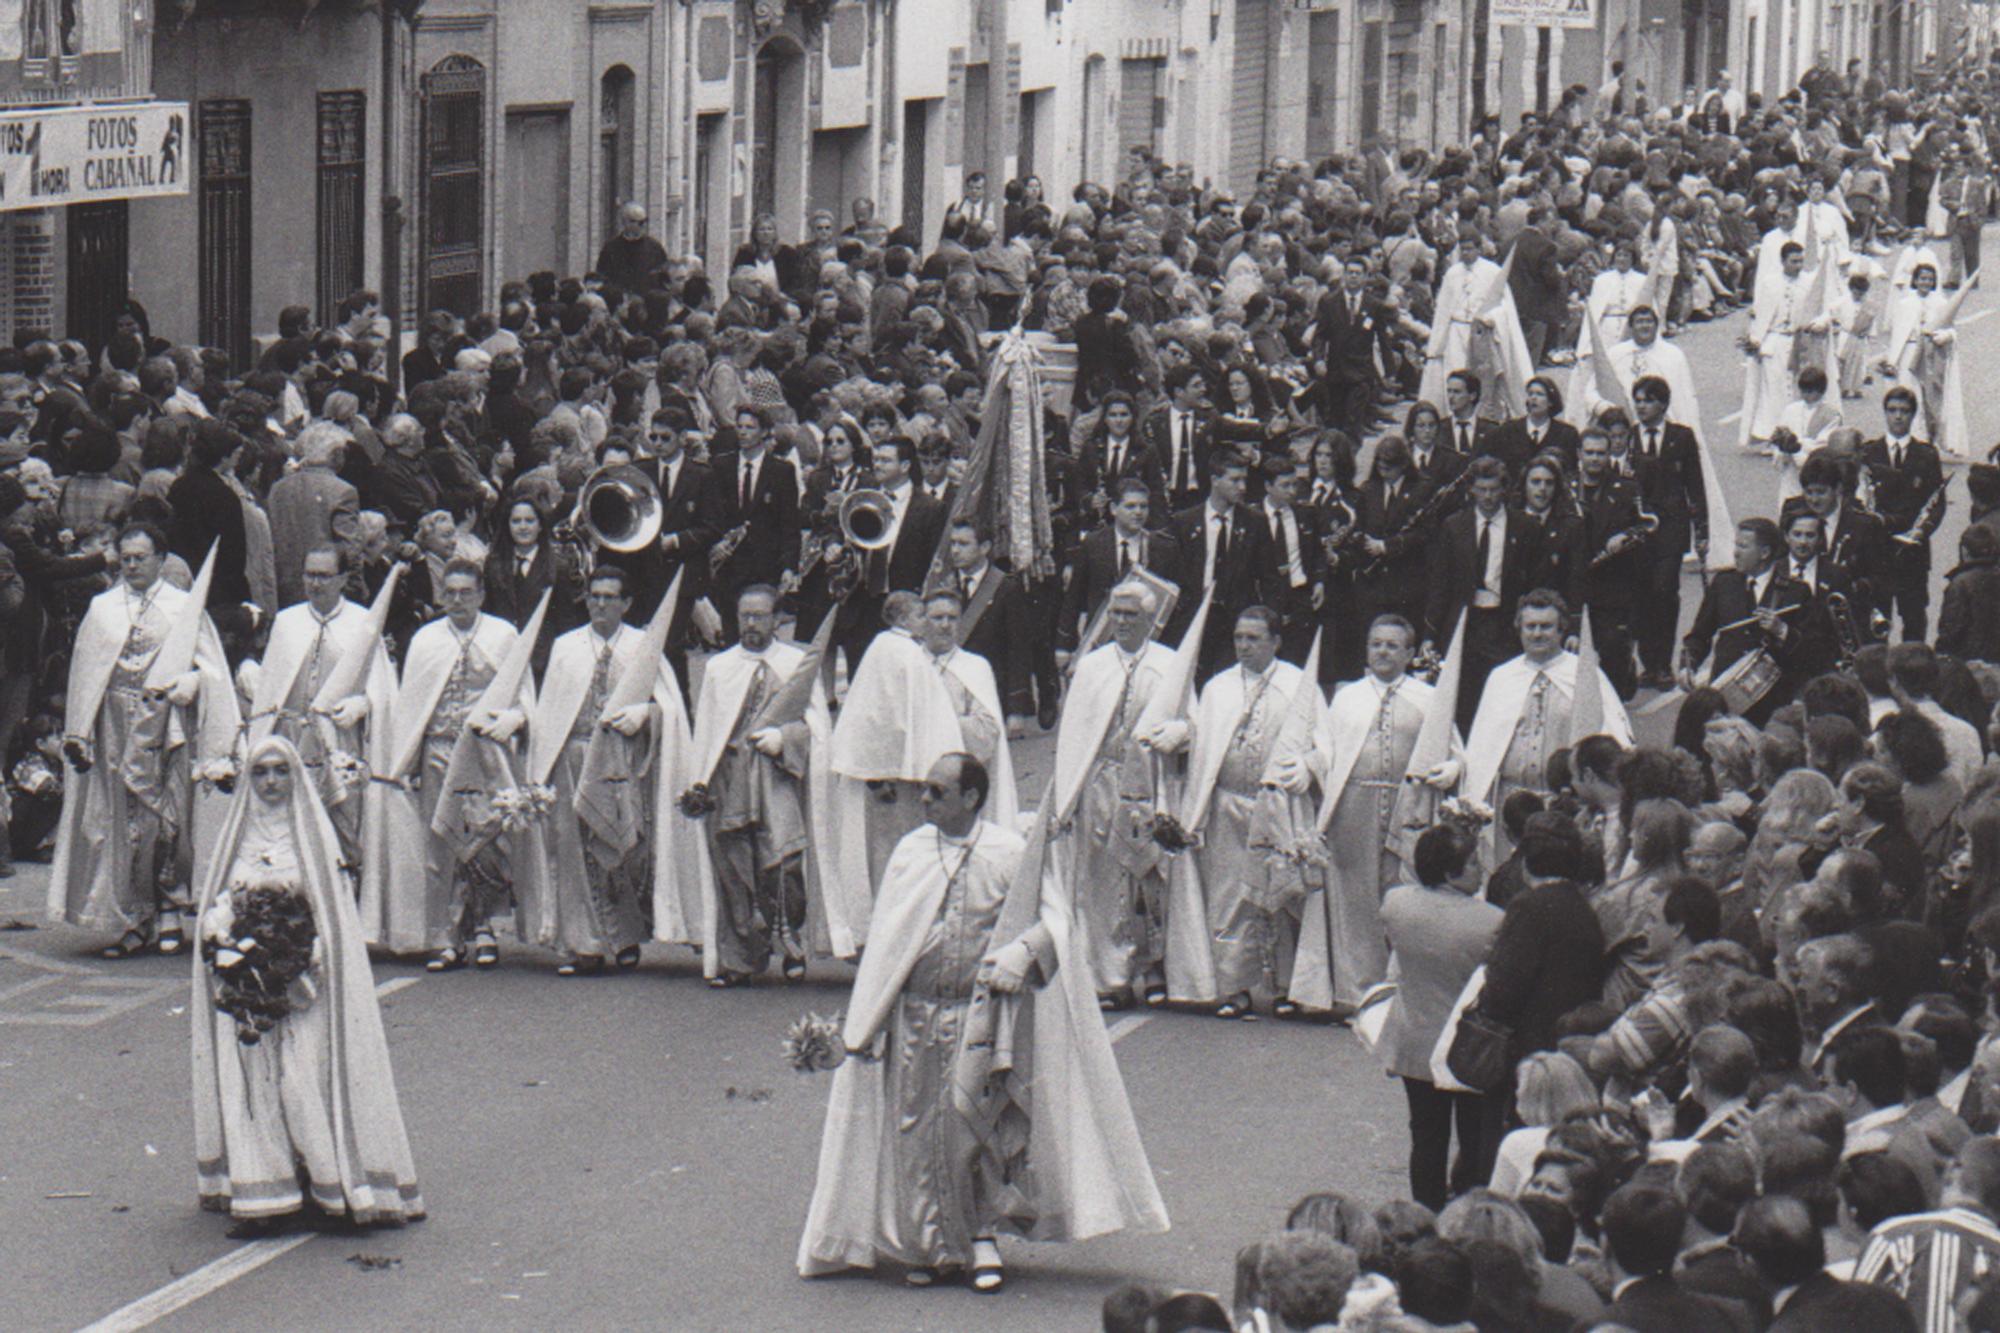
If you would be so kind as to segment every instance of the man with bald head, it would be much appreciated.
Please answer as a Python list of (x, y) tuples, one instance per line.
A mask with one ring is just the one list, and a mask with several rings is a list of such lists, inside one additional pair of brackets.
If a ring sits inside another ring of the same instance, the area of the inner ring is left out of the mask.
[(1758, 937), (1757, 902), (1743, 890), (1742, 871), (1748, 844), (1747, 835), (1735, 824), (1726, 820), (1715, 820), (1697, 827), (1685, 857), (1688, 871), (1702, 879), (1716, 893), (1721, 912), (1717, 938), (1735, 940), (1756, 955), (1763, 951)]

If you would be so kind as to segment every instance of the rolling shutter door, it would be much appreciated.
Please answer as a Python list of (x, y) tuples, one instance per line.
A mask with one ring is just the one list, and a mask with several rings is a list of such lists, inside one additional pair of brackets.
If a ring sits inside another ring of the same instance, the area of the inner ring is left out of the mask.
[(1236, 0), (1235, 9), (1233, 83), (1230, 116), (1230, 178), (1232, 186), (1241, 193), (1254, 187), (1256, 175), (1268, 162), (1266, 143), (1271, 0)]

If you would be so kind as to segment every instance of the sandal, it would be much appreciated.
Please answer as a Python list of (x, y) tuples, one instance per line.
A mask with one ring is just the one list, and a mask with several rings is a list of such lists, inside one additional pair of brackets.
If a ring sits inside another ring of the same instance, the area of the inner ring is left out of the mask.
[(496, 943), (490, 938), (476, 939), (472, 957), (474, 964), (480, 968), (488, 968), (497, 964), (499, 956)]
[(435, 974), (464, 968), (468, 961), (463, 951), (455, 948), (445, 948), (438, 951), (425, 965), (426, 970)]
[(1168, 998), (1168, 993), (1164, 983), (1149, 983), (1145, 988), (1143, 997), (1146, 1007), (1156, 1009), (1165, 1006)]
[(732, 972), (724, 972), (707, 979), (708, 988), (720, 990), (736, 988), (745, 984), (748, 979), (744, 974)]
[(160, 931), (156, 945), (159, 954), (169, 956), (179, 955), (186, 943), (183, 930), (178, 926)]
[(914, 1267), (907, 1270), (904, 1275), (905, 1285), (914, 1288), (928, 1288), (934, 1286), (938, 1280), (937, 1270), (927, 1267)]
[(1230, 1020), (1254, 1020), (1256, 1016), (1251, 998), (1247, 993), (1238, 993), (1219, 1004), (1214, 1011), (1216, 1018)]
[(785, 980), (789, 982), (798, 982), (805, 978), (807, 971), (807, 964), (804, 959), (788, 957), (782, 961), (781, 971)]
[(557, 975), (565, 977), (588, 976), (596, 976), (604, 971), (605, 959), (600, 955), (574, 957), (566, 960), (556, 968)]
[(628, 970), (636, 967), (641, 959), (641, 946), (633, 945), (620, 950), (615, 957), (616, 966), (622, 970)]
[(970, 1287), (978, 1294), (994, 1294), (1000, 1291), (1004, 1283), (1004, 1272), (996, 1242), (991, 1238), (979, 1238), (973, 1242), (973, 1261), (970, 1271)]
[(100, 950), (100, 957), (109, 960), (123, 960), (134, 956), (146, 950), (150, 941), (145, 933), (136, 929), (130, 929), (125, 932), (116, 943)]
[(1122, 987), (1111, 992), (1101, 994), (1099, 998), (1100, 1009), (1105, 1012), (1121, 1012), (1131, 1009), (1135, 1001), (1131, 989)]
[(1286, 998), (1281, 998), (1274, 1002), (1273, 1011), (1274, 1017), (1283, 1020), (1295, 1019), (1301, 1014), (1300, 1006), (1296, 1002)]

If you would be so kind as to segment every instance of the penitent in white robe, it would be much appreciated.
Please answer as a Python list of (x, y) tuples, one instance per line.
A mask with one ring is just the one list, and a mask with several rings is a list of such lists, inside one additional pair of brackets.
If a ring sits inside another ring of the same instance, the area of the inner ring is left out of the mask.
[(1264, 857), (1252, 848), (1252, 834), (1262, 792), (1262, 779), (1304, 673), (1297, 666), (1277, 660), (1263, 676), (1251, 678), (1241, 664), (1221, 671), (1202, 688), (1192, 722), (1188, 788), (1178, 817), (1184, 827), (1201, 835), (1199, 847), (1170, 859), (1166, 970), (1170, 1000), (1209, 1003), (1241, 993), (1283, 995), (1296, 943), (1299, 903), (1282, 901)]
[(1910, 289), (1893, 295), (1889, 307), (1889, 334), (1885, 358), (1895, 369), (1895, 382), (1917, 394), (1919, 409), (1912, 431), (1917, 438), (1928, 438), (1945, 457), (1966, 460), (1976, 457), (1965, 415), (1963, 374), (1954, 325), (1958, 295), (1935, 290), (1925, 297)]
[(1136, 1128), (1077, 935), (1077, 914), (1060, 874), (1045, 874), (1035, 917), (1022, 935), (1035, 960), (1028, 989), (1018, 996), (992, 995), (977, 979), (980, 963), (1013, 941), (995, 938), (1025, 844), (1018, 833), (981, 820), (965, 839), (952, 839), (928, 824), (906, 836), (890, 859), (877, 908), (878, 931), (859, 964), (841, 1033), (848, 1049), (878, 1052), (876, 1060), (847, 1059), (834, 1073), (812, 1200), (796, 1261), (801, 1275), (813, 1276), (890, 1261), (931, 1268), (967, 1264), (974, 1237), (1002, 1232), (1045, 1241), (1080, 1240), (1114, 1231), (1161, 1232), (1169, 1223)]
[(1389, 952), (1378, 916), (1383, 893), (1408, 878), (1393, 848), (1392, 815), (1435, 688), (1407, 674), (1390, 689), (1370, 674), (1337, 690), (1316, 735), (1311, 763), (1321, 784), (1328, 862), (1324, 886), (1310, 894), (1304, 907), (1298, 952), (1292, 972), (1289, 997), (1306, 1008), (1325, 1010), (1336, 1003), (1352, 1005), (1385, 975)]
[[(1548, 794), (1547, 763), (1550, 756), (1583, 738), (1571, 734), (1579, 665), (1578, 655), (1563, 651), (1539, 667), (1522, 654), (1489, 672), (1467, 742), (1461, 793), (1498, 813), (1506, 798), (1520, 788)], [(1599, 696), (1603, 710), (1601, 732), (1629, 747), (1632, 742), (1631, 724), (1620, 699), (1599, 670)]]
[[(1455, 371), (1472, 369), (1481, 374), (1483, 385), (1479, 414), (1499, 419), (1520, 415), (1526, 382), (1535, 372), (1503, 266), (1483, 257), (1470, 267), (1455, 261), (1445, 273), (1436, 301), (1419, 393), (1420, 399), (1443, 405), (1447, 378)], [(1475, 344), (1491, 348), (1491, 364), (1484, 362)], [(1480, 320), (1491, 320), (1491, 331), (1480, 328)]]

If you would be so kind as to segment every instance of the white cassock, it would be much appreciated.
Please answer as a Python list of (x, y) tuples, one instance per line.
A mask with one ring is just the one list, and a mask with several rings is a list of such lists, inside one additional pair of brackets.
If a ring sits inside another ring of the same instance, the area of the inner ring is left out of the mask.
[[(1652, 342), (1642, 347), (1629, 336), (1612, 344), (1607, 355), (1610, 367), (1628, 396), (1638, 379), (1648, 376), (1659, 376), (1668, 383), (1671, 393), (1668, 421), (1689, 424), (1699, 439), (1702, 435), (1700, 406), (1689, 362), (1680, 348), (1656, 334)], [(1604, 404), (1597, 391), (1594, 374), (1586, 374), (1579, 380), (1573, 380), (1574, 401), (1581, 406), (1579, 420), (1588, 421)]]
[(1826, 445), (1832, 433), (1844, 424), (1843, 412), (1831, 389), (1818, 403), (1810, 404), (1800, 397), (1791, 401), (1780, 415), (1778, 426), (1792, 433), (1800, 443), (1799, 453), (1790, 455), (1774, 451), (1773, 461), (1779, 476), (1779, 503), (1803, 492), (1799, 482), (1799, 472), (1803, 462)]
[[(1497, 815), (1507, 796), (1519, 788), (1547, 792), (1546, 766), (1550, 756), (1583, 738), (1570, 735), (1580, 658), (1574, 653), (1561, 652), (1539, 667), (1520, 655), (1489, 672), (1467, 742), (1461, 790), (1466, 797), (1483, 803)], [(1616, 693), (1600, 670), (1598, 674), (1602, 716), (1600, 731), (1627, 746), (1631, 745), (1631, 723)]]
[[(253, 745), (275, 731), (294, 744), (341, 841), (341, 852), (358, 877), (362, 920), (378, 919), (386, 888), (389, 857), (386, 839), (389, 787), (372, 779), (346, 785), (327, 772), (330, 749), (363, 760), (370, 775), (385, 771), (393, 728), (391, 713), (397, 689), (396, 673), (380, 634), (371, 632), (367, 609), (343, 599), (324, 620), (304, 601), (285, 608), (275, 617), (261, 662), (244, 662), (237, 679), (251, 688), (246, 740)], [(310, 705), (329, 676), (355, 653), (368, 653), (358, 692), (367, 704), (366, 716), (356, 728), (338, 729), (325, 715), (309, 716)]]
[(1791, 238), (1804, 246), (1812, 239), (1805, 259), (1808, 270), (1830, 259), (1840, 271), (1845, 269), (1851, 257), (1851, 243), (1846, 219), (1837, 206), (1830, 202), (1823, 201), (1817, 204), (1809, 202), (1801, 203)]
[[(1503, 266), (1483, 257), (1470, 268), (1456, 261), (1447, 269), (1436, 300), (1419, 397), (1442, 407), (1447, 379), (1455, 371), (1473, 369), (1482, 377), (1481, 415), (1503, 418), (1520, 415), (1522, 394), (1534, 369)], [(1476, 322), (1483, 317), (1491, 319), (1492, 364), (1475, 355)]]
[[(833, 859), (832, 775), (828, 760), (832, 727), (823, 684), (816, 682), (803, 720), (808, 739), (806, 774), (801, 795), (809, 839), (802, 866), (807, 897), (806, 942), (816, 954), (852, 958), (867, 937), (870, 902), (868, 884), (842, 878)], [(708, 658), (694, 710), (692, 783), (714, 773), (739, 724), (760, 664), (770, 667), (774, 690), (781, 689), (807, 653), (795, 644), (775, 640), (762, 653), (752, 653), (739, 644)], [(720, 869), (710, 877), (701, 917), (700, 940), (714, 941), (720, 915)], [(717, 948), (710, 942), (703, 951), (704, 974), (718, 976)]]
[(1370, 674), (1340, 687), (1322, 718), (1308, 762), (1320, 784), (1328, 859), (1324, 886), (1311, 890), (1304, 906), (1298, 948), (1292, 972), (1290, 998), (1308, 1008), (1325, 1010), (1336, 1002), (1354, 1005), (1371, 985), (1384, 979), (1389, 953), (1378, 915), (1385, 890), (1408, 879), (1392, 846), (1395, 804), (1436, 689), (1430, 683), (1405, 674), (1390, 688)]
[[(453, 887), (431, 869), (435, 853), (431, 826), (459, 734), (518, 636), (514, 625), (482, 611), (469, 636), (461, 637), (445, 617), (426, 624), (412, 636), (392, 712), (390, 743), (381, 776), (416, 786), (388, 788), (386, 824), (389, 859), (387, 892), (373, 919), (364, 911), (362, 925), (368, 942), (399, 953), (436, 949), (447, 925), (438, 918)], [(517, 930), (524, 942), (545, 943), (549, 929), (534, 857), (514, 867)], [(531, 674), (525, 672), (515, 706), (532, 717), (535, 701)]]
[(1208, 1003), (1243, 992), (1262, 993), (1267, 975), (1281, 996), (1295, 945), (1297, 903), (1279, 903), (1272, 873), (1251, 845), (1264, 774), (1304, 674), (1298, 666), (1280, 660), (1255, 679), (1239, 664), (1215, 674), (1201, 690), (1191, 725), (1188, 784), (1178, 816), (1184, 828), (1201, 835), (1199, 847), (1170, 859), (1166, 972), (1171, 1000)]
[[(646, 729), (631, 738), (598, 726), (605, 701), (599, 691), (612, 689), (647, 649), (645, 632), (623, 625), (608, 644), (587, 624), (554, 640), (529, 729), (528, 781), (555, 787), (558, 797), (547, 836), (559, 947), (573, 956), (607, 956), (636, 941), (631, 923), (614, 933), (603, 919), (604, 903), (595, 902), (585, 848), (593, 834), (599, 839), (594, 855), (600, 869), (622, 853), (626, 878), (644, 878), (652, 908), (652, 940), (700, 945), (699, 926), (711, 868), (703, 828), (680, 812), (677, 799), (693, 782), (692, 734), (678, 682), (662, 657), (657, 662), (650, 697), (653, 715)], [(646, 788), (634, 845), (626, 849), (604, 841), (614, 821), (605, 818), (620, 795), (608, 786), (633, 780)], [(599, 653), (609, 653), (600, 683)], [(628, 912), (637, 904), (621, 901), (616, 906)]]
[[(1650, 279), (1645, 272), (1635, 268), (1627, 271), (1607, 270), (1596, 275), (1587, 298), (1587, 306), (1608, 346), (1615, 344), (1626, 336), (1627, 320), (1632, 309), (1640, 302)], [(1576, 350), (1579, 361), (1595, 351), (1591, 319), (1582, 322)], [(1578, 373), (1572, 370), (1572, 381)]]
[[(1757, 347), (1746, 356), (1744, 401), (1739, 426), (1739, 444), (1768, 441), (1784, 408), (1796, 393), (1795, 344), (1812, 315), (1805, 308), (1816, 275), (1809, 269), (1794, 279), (1780, 275), (1775, 283), (1760, 282), (1748, 334)], [(1837, 383), (1838, 365), (1833, 353), (1833, 338), (1823, 337), (1825, 356), (1821, 366), (1830, 385)], [(1817, 318), (1829, 319), (1823, 310)]]
[(1058, 870), (1073, 889), (1085, 952), (1100, 994), (1131, 985), (1145, 967), (1164, 960), (1165, 856), (1149, 830), (1157, 792), (1155, 759), (1133, 734), (1153, 693), (1176, 665), (1174, 651), (1153, 640), (1129, 657), (1114, 640), (1090, 651), (1077, 667), (1065, 697), (1056, 746), (1054, 790), (1057, 811), (1069, 816), (1069, 832), (1052, 843)]
[[(987, 766), (992, 784), (989, 808), (995, 820), (1011, 827), (1019, 803), (991, 664), (979, 655), (956, 649), (941, 660), (903, 630), (891, 629), (875, 636), (854, 675), (831, 733), (830, 768), (833, 778), (835, 862), (846, 882), (866, 884), (871, 898), (890, 855), (906, 834), (925, 822), (918, 796), (932, 766), (946, 753), (969, 752)], [(894, 784), (895, 802), (886, 802), (869, 788), (869, 783)]]
[[(88, 741), (93, 762), (87, 774), (64, 762), (64, 795), (47, 897), (49, 917), (77, 926), (149, 930), (156, 896), (151, 859), (161, 838), (173, 838), (179, 862), (173, 877), (191, 888), (201, 883), (230, 798), (192, 776), (196, 766), (231, 754), (241, 724), (237, 697), (214, 626), (186, 592), (159, 580), (141, 597), (121, 582), (94, 597), (79, 628), (71, 658), (65, 709), (65, 733)], [(201, 680), (191, 720), (189, 710), (147, 697), (143, 683), (172, 625), (189, 615), (201, 617), (193, 664)], [(133, 752), (147, 746), (144, 732), (160, 739), (159, 763), (133, 765)]]
[(1889, 309), (1889, 336), (1885, 358), (1894, 366), (1896, 383), (1916, 393), (1920, 410), (1911, 431), (1915, 437), (1929, 439), (1945, 457), (1967, 460), (1975, 457), (1965, 415), (1962, 368), (1953, 325), (1957, 296), (1935, 290), (1926, 297), (1907, 289), (1892, 296)]

